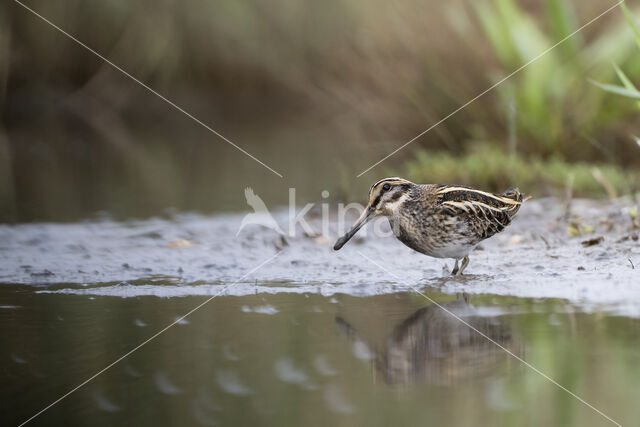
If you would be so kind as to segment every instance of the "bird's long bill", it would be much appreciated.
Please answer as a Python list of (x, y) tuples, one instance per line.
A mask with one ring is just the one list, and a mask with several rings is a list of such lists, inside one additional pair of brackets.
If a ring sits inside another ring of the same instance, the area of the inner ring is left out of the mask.
[(374, 209), (371, 207), (367, 207), (358, 219), (348, 231), (341, 237), (337, 240), (333, 248), (334, 250), (338, 250), (342, 248), (357, 232), (363, 226), (373, 217)]

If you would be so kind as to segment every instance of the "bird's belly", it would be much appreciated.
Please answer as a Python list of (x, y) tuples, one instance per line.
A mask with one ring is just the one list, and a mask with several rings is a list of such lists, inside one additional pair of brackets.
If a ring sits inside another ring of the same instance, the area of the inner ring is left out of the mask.
[(400, 225), (397, 227), (392, 227), (397, 238), (408, 247), (426, 255), (437, 258), (451, 258), (460, 259), (465, 257), (474, 249), (479, 240), (470, 236), (464, 226), (457, 229), (455, 233), (451, 233), (451, 230), (445, 231), (437, 227), (429, 227), (422, 230), (415, 230), (405, 226)]
[(440, 247), (435, 248), (428, 253), (425, 254), (437, 258), (451, 258), (460, 259), (466, 256), (474, 249), (476, 245), (467, 243), (460, 242), (456, 244), (450, 244)]

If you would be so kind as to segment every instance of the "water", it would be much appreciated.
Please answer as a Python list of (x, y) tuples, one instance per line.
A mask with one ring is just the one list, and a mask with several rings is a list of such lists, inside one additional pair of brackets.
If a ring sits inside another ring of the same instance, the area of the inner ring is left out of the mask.
[[(0, 337), (2, 425), (18, 424), (210, 298), (208, 303), (35, 419), (33, 425), (103, 424), (108, 425), (303, 425), (612, 425), (609, 421), (517, 360), (519, 356), (621, 424), (637, 426), (640, 371), (640, 288), (638, 278), (639, 250), (621, 203), (575, 202), (582, 224), (594, 227), (593, 234), (570, 238), (559, 218), (562, 208), (550, 199), (527, 203), (514, 225), (473, 252), (466, 276), (452, 279), (445, 271), (452, 263), (415, 254), (391, 238), (360, 236), (339, 252), (330, 251), (338, 226), (331, 224), (331, 237), (317, 234), (282, 238), (270, 230), (250, 226), (235, 238), (242, 215), (211, 216), (180, 214), (147, 220), (117, 221), (106, 218), (69, 224), (39, 223), (0, 227)], [(580, 241), (602, 236), (605, 240), (584, 248)], [(309, 223), (319, 231), (320, 220), (312, 214)], [(275, 216), (284, 225), (284, 211)], [(246, 274), (269, 259), (259, 270)]]
[[(402, 292), (366, 297), (296, 294), (220, 296), (37, 418), (33, 425), (97, 424), (102, 425), (253, 425), (416, 425), (608, 425), (602, 417), (415, 293)], [(148, 296), (123, 299), (103, 296), (37, 294), (24, 287), (2, 287), (2, 394), (4, 426), (19, 423), (203, 301), (205, 297), (161, 298)], [(640, 320), (614, 316), (580, 313), (562, 300), (517, 298), (488, 295), (473, 296), (468, 304), (452, 295), (430, 292), (430, 296), (515, 354), (520, 356), (622, 424), (635, 425), (640, 416), (638, 380), (640, 373)]]

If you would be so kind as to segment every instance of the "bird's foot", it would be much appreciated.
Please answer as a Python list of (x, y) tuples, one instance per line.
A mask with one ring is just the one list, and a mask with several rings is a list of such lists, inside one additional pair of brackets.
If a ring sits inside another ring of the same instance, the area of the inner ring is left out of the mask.
[(458, 275), (459, 268), (458, 264), (458, 260), (456, 258), (454, 266), (451, 272), (451, 275), (454, 276)]
[(469, 262), (469, 260), (468, 256), (465, 256), (462, 260), (460, 267), (458, 263), (460, 261), (456, 258), (455, 262), (452, 272), (451, 270), (451, 275), (454, 276), (461, 276), (463, 273)]
[(460, 268), (457, 275), (462, 275), (464, 270), (465, 270), (469, 263), (469, 259), (468, 256), (465, 256), (462, 261)]

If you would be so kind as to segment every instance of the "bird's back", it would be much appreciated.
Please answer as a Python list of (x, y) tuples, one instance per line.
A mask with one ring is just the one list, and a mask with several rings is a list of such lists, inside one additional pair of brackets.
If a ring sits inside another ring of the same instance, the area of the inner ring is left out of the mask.
[(510, 188), (501, 194), (497, 194), (460, 186), (442, 185), (436, 190), (437, 198), (436, 204), (439, 204), (444, 215), (450, 215), (458, 218), (472, 229), (479, 241), (492, 236), (501, 231), (510, 224), (512, 220), (518, 212), (523, 202), (523, 196), (517, 188)]
[(453, 185), (423, 185), (418, 187), (403, 207), (402, 212), (395, 218), (390, 218), (397, 238), (413, 249), (431, 256), (446, 258), (459, 258), (465, 255), (481, 241), (500, 232), (511, 223), (512, 218), (517, 214), (523, 201), (523, 196), (517, 188), (511, 188), (501, 194), (497, 194), (474, 189), (469, 187)]

